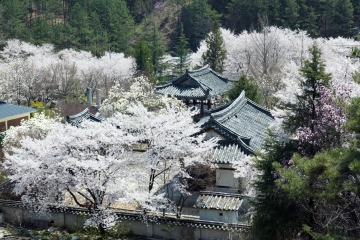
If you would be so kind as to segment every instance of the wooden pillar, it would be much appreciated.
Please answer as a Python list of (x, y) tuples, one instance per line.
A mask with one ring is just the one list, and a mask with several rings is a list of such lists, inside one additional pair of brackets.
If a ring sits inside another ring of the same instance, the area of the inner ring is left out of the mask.
[(200, 114), (203, 115), (204, 113), (204, 103), (202, 99), (201, 102), (201, 107)]
[(187, 107), (188, 107), (190, 103), (188, 99), (185, 99), (185, 103)]
[(212, 109), (211, 108), (211, 99), (208, 99), (207, 106), (208, 104), (208, 110)]

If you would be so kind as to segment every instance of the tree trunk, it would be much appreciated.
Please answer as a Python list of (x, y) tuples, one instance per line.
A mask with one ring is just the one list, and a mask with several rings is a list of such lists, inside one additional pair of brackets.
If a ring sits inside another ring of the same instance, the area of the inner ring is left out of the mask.
[(106, 235), (106, 231), (103, 225), (101, 224), (99, 224), (99, 229), (101, 237), (101, 239), (105, 239)]

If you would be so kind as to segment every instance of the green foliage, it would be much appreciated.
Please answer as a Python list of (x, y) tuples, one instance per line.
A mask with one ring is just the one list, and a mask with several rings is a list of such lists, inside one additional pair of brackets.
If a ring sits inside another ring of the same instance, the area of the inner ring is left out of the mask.
[(93, 35), (92, 35), (90, 40), (91, 44), (90, 47), (90, 51), (96, 56), (101, 56), (107, 51), (109, 42), (108, 35), (106, 31), (101, 23), (99, 16), (96, 12), (92, 12), (90, 15), (91, 22), (90, 24), (91, 28), (93, 31)]
[(236, 33), (240, 33), (245, 30), (257, 29), (259, 24), (258, 20), (258, 16), (267, 16), (271, 25), (293, 29), (299, 28), (307, 31), (313, 37), (321, 36), (324, 37), (335, 37), (340, 36), (349, 37), (353, 37), (353, 30), (354, 26), (358, 26), (360, 22), (360, 5), (359, 1), (351, 0), (323, 0), (319, 1), (307, 0), (271, 0), (267, 1), (261, 0), (257, 1), (237, 0), (233, 0), (226, 6), (227, 10), (225, 14), (225, 18), (224, 25)]
[(285, 6), (282, 26), (293, 29), (297, 29), (299, 27), (298, 23), (299, 19), (299, 13), (298, 15), (299, 7), (296, 1), (297, 0), (286, 0), (285, 2)]
[(166, 67), (163, 61), (163, 58), (165, 54), (165, 50), (166, 48), (165, 43), (162, 37), (156, 24), (154, 24), (153, 29), (153, 31), (146, 37), (147, 43), (148, 43), (151, 55), (151, 62), (153, 69), (153, 73), (156, 77), (156, 75), (160, 75), (161, 76)]
[(146, 74), (144, 75), (148, 75), (152, 73), (152, 69), (151, 54), (150, 49), (146, 42), (139, 40), (141, 41), (137, 41), (135, 48), (135, 58), (137, 66), (137, 70), (143, 71)]
[(35, 101), (31, 100), (30, 102), (30, 106), (32, 107), (43, 108), (44, 107), (44, 103), (40, 101)]
[(351, 100), (351, 104), (347, 106), (348, 118), (346, 125), (346, 129), (351, 132), (354, 133), (353, 144), (358, 147), (360, 147), (360, 98), (354, 98)]
[(174, 73), (176, 76), (180, 76), (185, 73), (186, 69), (188, 69), (190, 65), (188, 50), (187, 45), (188, 47), (188, 40), (183, 32), (183, 28), (181, 28), (180, 37), (179, 35), (178, 41), (175, 47), (176, 49), (175, 56), (178, 58), (174, 67)]
[(225, 49), (224, 42), (223, 38), (222, 38), (220, 30), (220, 26), (218, 22), (215, 22), (214, 27), (211, 34), (208, 34), (205, 39), (206, 44), (208, 48), (208, 49), (202, 56), (204, 65), (207, 64), (211, 67), (210, 68), (219, 73), (223, 73), (224, 69), (224, 62), (226, 58), (227, 53)]
[(108, 236), (119, 239), (125, 236), (130, 233), (130, 228), (125, 226), (124, 224), (119, 223), (108, 231)]
[(51, 42), (52, 40), (53, 30), (49, 23), (44, 19), (42, 18), (37, 18), (35, 22), (32, 29), (32, 38), (35, 44), (40, 45)]
[(4, 145), (1, 144), (3, 144), (3, 140), (5, 137), (5, 132), (2, 131), (5, 129), (0, 129), (0, 147)]
[(352, 4), (350, 0), (343, 0), (337, 2), (336, 7), (335, 20), (336, 18), (334, 29), (334, 33), (331, 35), (335, 37), (340, 36), (352, 36), (353, 34), (353, 29), (354, 25), (353, 16), (354, 9)]
[(249, 78), (244, 75), (240, 76), (239, 81), (235, 82), (232, 88), (227, 93), (227, 95), (231, 101), (236, 99), (241, 93), (244, 89), (245, 93), (245, 96), (251, 100), (257, 103), (260, 103), (259, 89), (255, 82), (255, 80), (251, 77), (249, 77)]
[[(303, 90), (302, 94), (297, 96), (298, 102), (297, 106), (294, 106), (291, 114), (289, 114), (284, 124), (285, 124), (286, 129), (293, 133), (300, 127), (304, 127), (311, 126), (311, 119), (315, 119), (315, 105), (314, 100), (319, 94), (319, 84), (326, 86), (328, 86), (329, 80), (331, 79), (331, 75), (325, 72), (325, 64), (321, 57), (321, 52), (318, 46), (314, 43), (309, 49), (310, 55), (310, 59), (304, 61), (304, 66), (300, 68), (300, 73), (306, 80), (300, 84)], [(311, 116), (307, 113), (312, 112)], [(312, 111), (307, 111), (310, 109)]]
[[(16, 38), (36, 44), (53, 43), (57, 49), (72, 48), (91, 51), (95, 56), (101, 56), (110, 45), (113, 52), (124, 52), (127, 56), (134, 54), (134, 41), (136, 24), (150, 26), (159, 19), (152, 14), (159, 10), (157, 0), (56, 0), (0, 0), (0, 8), (2, 13), (0, 26), (2, 35), (5, 39)], [(236, 33), (240, 33), (245, 30), (259, 29), (259, 17), (267, 16), (271, 25), (293, 29), (304, 29), (313, 37), (335, 37), (339, 36), (348, 37), (353, 37), (353, 29), (360, 24), (360, 2), (356, 0), (323, 0), (319, 1), (307, 0), (259, 0), (255, 1), (241, 0), (169, 0), (164, 3), (171, 7), (178, 6), (176, 12), (160, 23), (162, 29), (166, 25), (175, 30), (169, 29), (171, 33), (166, 35), (168, 47), (172, 49), (174, 45), (174, 32), (178, 33), (182, 23), (184, 27), (184, 34), (189, 40), (189, 47), (195, 52), (200, 42), (213, 27), (214, 22), (220, 20), (222, 25)], [(177, 20), (168, 19), (176, 15)]]
[(92, 30), (90, 27), (90, 22), (89, 17), (85, 9), (78, 3), (71, 9), (70, 14), (70, 18), (68, 23), (71, 25), (74, 30), (75, 41), (74, 42), (75, 46), (73, 48), (77, 49), (81, 49), (81, 46), (88, 50), (90, 43), (90, 37), (92, 34)]
[(349, 54), (351, 58), (360, 58), (360, 49), (357, 47), (352, 47), (350, 51), (350, 54)]
[(282, 142), (278, 141), (277, 136), (273, 133), (269, 132), (269, 137), (265, 142), (263, 147), (265, 154), (257, 154), (255, 167), (262, 173), (257, 179), (254, 185), (259, 194), (250, 202), (254, 207), (255, 213), (253, 218), (252, 231), (255, 239), (293, 239), (301, 229), (301, 220), (304, 216), (303, 213), (294, 200), (280, 187), (275, 184), (275, 182), (278, 177), (275, 166), (283, 164), (292, 157), (293, 153), (296, 149), (296, 145), (292, 142)]
[(17, 0), (3, 0), (2, 5), (4, 10), (3, 14), (3, 18), (2, 27), (4, 32), (5, 38), (17, 38), (24, 39), (28, 40), (29, 35), (29, 31), (26, 27), (27, 7), (27, 1)]
[(213, 23), (217, 21), (219, 17), (216, 11), (212, 10), (210, 5), (208, 4), (206, 0), (194, 0), (189, 3), (182, 8), (181, 15), (181, 21), (183, 25), (185, 35), (189, 40), (191, 50), (196, 51), (199, 45), (201, 40), (203, 40), (207, 33), (210, 32), (213, 27)]

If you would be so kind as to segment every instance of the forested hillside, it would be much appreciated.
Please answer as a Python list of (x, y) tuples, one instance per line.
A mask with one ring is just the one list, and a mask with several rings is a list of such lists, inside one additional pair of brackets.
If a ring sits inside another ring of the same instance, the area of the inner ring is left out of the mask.
[(285, 28), (306, 30), (313, 37), (351, 37), (356, 35), (354, 28), (360, 25), (360, 2), (355, 0), (262, 0), (258, 1), (238, 0), (143, 0), (7, 0), (0, 0), (2, 40), (15, 38), (36, 44), (51, 43), (58, 49), (70, 48), (90, 51), (97, 56), (101, 55), (107, 50), (118, 52), (123, 52), (129, 55), (134, 53), (135, 42), (141, 40), (150, 41), (153, 30), (160, 31), (161, 44), (165, 50), (173, 50), (182, 26), (185, 35), (189, 40), (189, 46), (194, 52), (197, 48), (199, 43), (212, 28), (215, 21), (219, 20), (222, 26), (236, 33), (240, 33), (245, 30), (258, 29), (258, 19), (266, 16), (270, 25), (274, 25)]

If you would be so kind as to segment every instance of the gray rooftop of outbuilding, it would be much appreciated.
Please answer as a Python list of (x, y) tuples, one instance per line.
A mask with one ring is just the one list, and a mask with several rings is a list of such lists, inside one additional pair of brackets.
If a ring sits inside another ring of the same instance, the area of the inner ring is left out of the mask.
[(225, 106), (205, 111), (205, 117), (198, 123), (202, 126), (203, 132), (212, 129), (234, 143), (237, 143), (241, 151), (247, 154), (252, 154), (256, 151), (261, 150), (262, 145), (267, 135), (266, 130), (270, 123), (274, 121), (274, 118), (268, 109), (259, 105), (245, 97), (245, 92), (243, 91), (237, 99)]
[(214, 192), (200, 192), (200, 196), (198, 197), (194, 206), (194, 208), (207, 209), (225, 210), (232, 211), (237, 211), (239, 210), (241, 206), (243, 201), (243, 197), (241, 195), (237, 194), (218, 193)]
[(0, 119), (6, 118), (10, 117), (27, 113), (35, 112), (36, 110), (33, 108), (16, 105), (0, 101)]
[(192, 71), (187, 71), (185, 74), (178, 78), (173, 80), (166, 84), (161, 86), (156, 86), (157, 92), (164, 95), (168, 95), (173, 96), (179, 98), (204, 100), (214, 96), (222, 95), (231, 89), (233, 85), (232, 81), (222, 76), (214, 71), (207, 65), (200, 69)]
[(95, 122), (101, 122), (105, 119), (98, 113), (94, 114), (90, 113), (89, 109), (87, 108), (81, 112), (75, 115), (67, 116), (66, 119), (67, 122), (77, 127), (80, 127), (82, 122), (86, 120), (92, 121)]
[(235, 143), (227, 142), (229, 143), (220, 143), (217, 147), (212, 150), (213, 152), (213, 156), (212, 161), (213, 163), (222, 164), (230, 164), (239, 160), (246, 156), (246, 154), (241, 150), (241, 146), (239, 144)]

